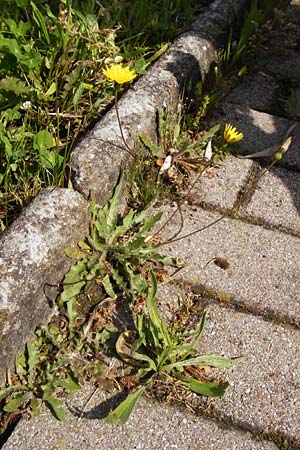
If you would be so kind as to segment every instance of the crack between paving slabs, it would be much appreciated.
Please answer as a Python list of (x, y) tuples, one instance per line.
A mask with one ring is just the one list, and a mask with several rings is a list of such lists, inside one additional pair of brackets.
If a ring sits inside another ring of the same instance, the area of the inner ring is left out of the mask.
[(300, 328), (300, 322), (290, 317), (286, 314), (275, 314), (271, 311), (267, 309), (260, 309), (249, 304), (243, 303), (239, 300), (237, 296), (205, 285), (198, 282), (186, 281), (182, 279), (173, 279), (172, 284), (176, 287), (189, 291), (196, 296), (198, 302), (201, 301), (201, 305), (205, 309), (206, 306), (215, 304), (225, 308), (230, 309), (250, 315), (261, 318), (267, 322), (271, 322), (283, 327), (299, 330)]

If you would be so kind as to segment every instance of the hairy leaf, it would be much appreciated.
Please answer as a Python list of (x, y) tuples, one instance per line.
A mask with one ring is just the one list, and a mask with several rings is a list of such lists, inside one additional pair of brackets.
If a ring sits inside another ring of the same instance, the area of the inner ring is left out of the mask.
[(193, 378), (185, 377), (179, 377), (180, 382), (194, 392), (203, 395), (211, 397), (220, 397), (224, 395), (226, 390), (229, 385), (230, 384), (226, 382), (222, 383), (214, 382), (201, 382)]
[(10, 400), (8, 402), (4, 407), (4, 411), (8, 412), (12, 412), (17, 410), (25, 404), (28, 400), (32, 398), (33, 394), (32, 391), (28, 391), (24, 393), (17, 394)]
[(142, 385), (135, 393), (129, 395), (119, 406), (109, 413), (108, 420), (109, 423), (124, 424), (128, 419), (136, 403), (142, 394), (146, 387), (146, 385)]

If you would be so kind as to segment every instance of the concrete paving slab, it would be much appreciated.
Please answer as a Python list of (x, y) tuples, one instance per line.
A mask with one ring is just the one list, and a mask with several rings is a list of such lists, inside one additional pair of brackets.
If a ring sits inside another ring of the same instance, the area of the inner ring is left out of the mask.
[[(176, 276), (189, 283), (204, 285), (219, 291), (224, 301), (233, 301), (246, 307), (255, 313), (275, 317), (279, 320), (286, 320), (293, 323), (299, 323), (300, 309), (300, 290), (299, 267), (300, 239), (296, 237), (231, 218), (224, 219), (201, 232), (162, 247), (162, 250), (185, 260), (188, 265)], [(185, 206), (182, 211), (184, 222), (179, 237), (195, 231), (213, 222), (222, 216), (190, 206)], [(182, 223), (178, 213), (163, 231), (163, 239), (169, 238), (179, 231)], [(226, 271), (212, 262), (206, 265), (216, 257), (225, 258), (230, 265)], [(163, 210), (170, 211), (166, 205)]]
[(239, 210), (239, 214), (245, 217), (260, 221), (270, 226), (276, 226), (283, 230), (294, 233), (300, 236), (300, 174), (280, 168), (274, 168), (269, 172), (267, 172), (259, 179), (258, 184), (251, 198), (250, 202)]
[[(101, 408), (97, 405), (104, 401), (104, 396), (100, 394), (96, 396), (81, 420), (69, 413), (64, 423), (59, 422), (48, 412), (44, 411), (40, 417), (34, 417), (29, 421), (23, 420), (3, 448), (3, 450), (88, 450), (92, 449), (115, 450), (132, 450), (136, 449), (147, 450), (250, 450), (274, 450), (279, 449), (274, 443), (256, 439), (252, 434), (209, 420), (199, 417), (183, 410), (141, 399), (125, 426), (109, 425), (102, 418)], [(92, 391), (86, 387), (77, 397), (77, 401), (73, 401), (72, 405), (80, 409)]]
[(214, 400), (211, 406), (213, 414), (255, 432), (263, 432), (282, 439), (282, 443), (286, 439), (293, 443), (292, 449), (300, 449), (300, 368), (299, 360), (300, 350), (300, 331), (288, 328), (266, 321), (259, 317), (216, 306), (207, 307), (208, 316), (206, 329), (200, 343), (201, 351), (212, 354), (219, 353), (230, 356), (246, 355), (248, 359), (227, 371), (227, 378), (230, 384), (226, 394), (220, 399)]
[(276, 90), (278, 87), (277, 82), (275, 78), (263, 72), (260, 71), (247, 78), (243, 82), (230, 92), (224, 99), (224, 102), (238, 104), (259, 111), (274, 114), (278, 110), (278, 106), (276, 98)]
[(266, 50), (261, 52), (256, 62), (255, 66), (260, 69), (268, 73), (273, 76), (284, 79), (288, 79), (296, 81), (300, 81), (300, 53), (290, 49), (282, 48), (280, 50), (276, 50), (272, 52), (270, 48)]
[[(220, 106), (221, 114), (219, 118), (223, 123), (231, 123), (240, 131), (244, 133), (244, 139), (238, 143), (236, 147), (237, 151), (244, 155), (260, 151), (265, 150), (274, 145), (280, 146), (290, 126), (295, 123), (284, 118), (257, 111), (243, 106), (227, 103)], [(298, 124), (291, 134), (292, 138), (292, 143), (288, 151), (278, 164), (293, 169), (300, 169), (300, 127)]]
[[(240, 159), (230, 155), (215, 168), (210, 169), (203, 173), (199, 179), (195, 184), (190, 194), (193, 200), (204, 206), (211, 208), (215, 208), (220, 211), (224, 211), (232, 209), (237, 201), (240, 192), (246, 183), (253, 169), (254, 164), (252, 160)], [(192, 175), (191, 183), (196, 179), (197, 175)]]

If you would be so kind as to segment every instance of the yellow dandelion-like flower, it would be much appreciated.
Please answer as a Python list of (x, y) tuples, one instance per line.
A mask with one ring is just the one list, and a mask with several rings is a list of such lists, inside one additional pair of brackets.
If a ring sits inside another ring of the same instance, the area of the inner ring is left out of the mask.
[(117, 82), (118, 84), (122, 84), (133, 80), (137, 75), (137, 73), (133, 70), (128, 67), (129, 66), (124, 67), (123, 64), (112, 64), (109, 68), (107, 65), (106, 69), (103, 69), (103, 73), (108, 80), (113, 82)]
[(223, 136), (226, 142), (227, 141), (229, 143), (234, 143), (239, 141), (243, 139), (243, 134), (242, 132), (238, 132), (236, 128), (229, 124), (226, 124), (225, 127)]

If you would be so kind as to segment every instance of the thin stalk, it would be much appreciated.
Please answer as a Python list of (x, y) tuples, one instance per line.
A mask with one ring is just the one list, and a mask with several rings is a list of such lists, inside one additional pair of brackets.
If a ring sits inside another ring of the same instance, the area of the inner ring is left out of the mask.
[(135, 156), (132, 150), (128, 145), (125, 138), (123, 131), (121, 122), (119, 114), (118, 106), (117, 105), (118, 101), (117, 94), (117, 90), (116, 88), (115, 99), (115, 108), (118, 122), (121, 134), (122, 140), (124, 144), (126, 149), (131, 156), (133, 157)]

